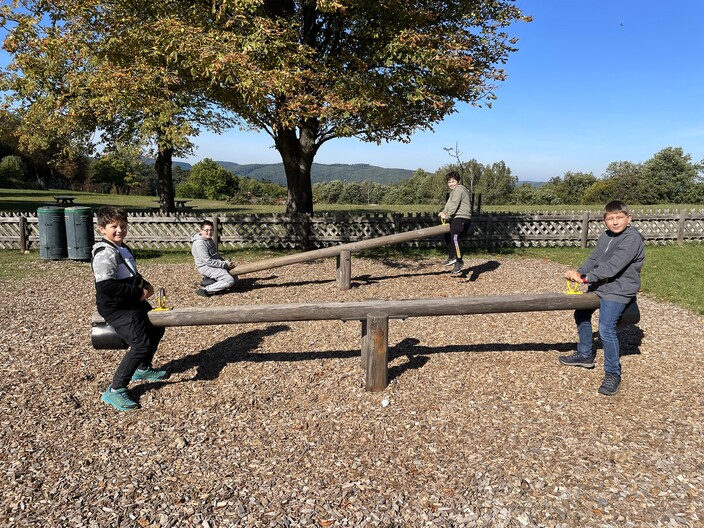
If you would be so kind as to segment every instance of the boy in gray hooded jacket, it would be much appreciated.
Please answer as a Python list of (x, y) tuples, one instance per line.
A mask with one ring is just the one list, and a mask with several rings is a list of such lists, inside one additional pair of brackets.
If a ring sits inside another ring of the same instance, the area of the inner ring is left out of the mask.
[(235, 282), (235, 278), (228, 272), (235, 266), (233, 262), (226, 260), (219, 254), (214, 241), (212, 238), (214, 226), (212, 221), (205, 220), (201, 222), (199, 232), (193, 235), (191, 239), (192, 245), (192, 252), (198, 272), (206, 279), (212, 279), (208, 281), (203, 280), (210, 283), (196, 289), (196, 293), (201, 296), (207, 297), (214, 294), (231, 288)]
[(134, 254), (124, 242), (127, 232), (127, 215), (124, 210), (110, 206), (103, 206), (97, 212), (98, 228), (103, 238), (94, 245), (92, 251), (92, 265), (95, 281), (97, 311), (104, 319), (129, 346), (113, 377), (112, 383), (100, 397), (103, 401), (122, 411), (128, 411), (138, 408), (138, 404), (127, 388), (130, 381), (159, 381), (169, 376), (166, 371), (153, 368), (152, 362), (165, 329), (152, 325), (147, 314), (153, 308), (147, 300), (154, 294), (154, 287), (138, 272)]
[[(620, 347), (616, 328), (619, 320), (627, 305), (634, 300), (641, 284), (640, 275), (645, 256), (645, 252), (642, 235), (630, 225), (632, 217), (627, 206), (624, 202), (617, 200), (607, 203), (604, 209), (604, 222), (607, 229), (598, 239), (594, 250), (578, 270), (571, 269), (565, 272), (565, 278), (569, 281), (588, 284), (588, 291), (593, 292), (600, 298), (599, 335), (603, 344), (605, 376), (599, 390), (599, 394), (612, 395), (617, 393), (621, 380)], [(561, 364), (586, 368), (595, 368), (595, 354), (592, 348), (592, 331), (591, 318), (594, 310), (575, 310), (575, 321), (577, 325), (579, 340), (575, 354), (558, 358)]]

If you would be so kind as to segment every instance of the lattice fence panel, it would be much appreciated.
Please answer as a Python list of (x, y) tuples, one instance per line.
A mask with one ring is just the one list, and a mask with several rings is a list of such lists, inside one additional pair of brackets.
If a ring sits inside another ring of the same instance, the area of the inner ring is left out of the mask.
[(179, 214), (160, 216), (154, 216), (148, 213), (130, 214), (127, 242), (131, 248), (161, 250), (178, 250), (189, 249), (191, 236), (198, 231), (200, 218), (185, 214)]
[(0, 249), (20, 249), (20, 213), (12, 213), (7, 216), (0, 217)]
[[(439, 222), (439, 218), (436, 214), (417, 213), (406, 215), (396, 215), (394, 221), (398, 226), (398, 232), (405, 232), (437, 226)], [(423, 248), (445, 248), (445, 243), (442, 236), (415, 240), (402, 244), (402, 247)], [(466, 237), (462, 242), (462, 246), (468, 246)]]
[(678, 226), (679, 225), (678, 218), (652, 218), (647, 221), (635, 220), (631, 224), (638, 229), (648, 242), (652, 244), (663, 244), (669, 241), (677, 240)]
[(700, 217), (701, 218), (686, 218), (684, 224), (684, 239), (697, 239), (704, 240), (704, 218)]
[[(373, 213), (368, 215), (351, 215), (335, 214), (312, 216), (290, 217), (283, 215), (223, 215), (218, 217), (219, 237), (223, 249), (254, 248), (301, 250), (325, 247), (436, 226), (439, 218), (433, 214), (397, 214)], [(518, 215), (506, 213), (474, 215), (471, 233), (463, 238), (462, 243), (465, 247), (577, 246), (581, 244), (585, 213), (574, 213)], [(191, 236), (198, 231), (201, 218), (189, 213), (162, 215), (151, 213), (131, 213), (129, 220), (130, 229), (128, 243), (137, 249), (189, 250)], [(704, 242), (704, 210), (694, 211), (657, 211), (634, 214), (633, 225), (644, 235), (646, 244), (675, 244), (680, 236), (684, 242)], [(32, 213), (0, 213), (0, 249), (20, 249), (20, 216), (26, 218), (26, 241), (29, 249), (39, 249), (39, 227), (37, 215)], [(605, 229), (600, 210), (588, 213), (586, 242), (592, 246)], [(404, 247), (444, 247), (442, 236), (403, 243)], [(95, 236), (100, 237), (96, 225)]]
[(311, 217), (311, 226), (310, 243), (315, 247), (325, 247), (383, 236), (393, 233), (393, 222), (386, 215), (355, 216), (337, 215), (335, 216)]
[(302, 220), (285, 216), (267, 215), (249, 215), (245, 216), (226, 216), (219, 218), (220, 235), (219, 239), (224, 248), (230, 249), (250, 247), (270, 249), (297, 249), (301, 247), (306, 237), (306, 227)]
[(565, 215), (519, 215), (501, 214), (499, 215), (482, 215), (476, 218), (478, 229), (475, 238), (481, 235), (484, 240), (490, 239), (492, 247), (540, 247), (579, 246), (581, 242), (582, 220), (584, 216), (575, 214)]

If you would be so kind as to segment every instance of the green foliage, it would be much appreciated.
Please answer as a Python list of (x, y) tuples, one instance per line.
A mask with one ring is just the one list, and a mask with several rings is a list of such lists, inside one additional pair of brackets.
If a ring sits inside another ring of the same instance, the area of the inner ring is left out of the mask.
[(517, 182), (517, 178), (511, 174), (511, 169), (502, 161), (484, 167), (475, 192), (482, 195), (482, 200), (485, 205), (499, 205), (509, 203)]
[(3, 157), (0, 161), (0, 186), (5, 187), (16, 187), (24, 179), (25, 171), (25, 165), (21, 157), (12, 155)]
[(214, 200), (226, 200), (230, 197), (237, 195), (239, 191), (239, 178), (229, 171), (220, 166), (211, 159), (207, 158), (192, 167), (188, 179), (182, 184), (177, 187), (177, 195), (186, 198), (200, 198)]
[(681, 148), (668, 147), (660, 151), (643, 164), (638, 190), (640, 199), (638, 203), (649, 204), (668, 202), (677, 203), (682, 203), (699, 192), (695, 188), (700, 174), (704, 168), (701, 164), (692, 163), (691, 155), (685, 154)]
[(583, 195), (586, 190), (598, 180), (592, 173), (580, 173), (566, 172), (563, 178), (557, 177), (551, 178), (544, 187), (553, 193), (556, 199), (555, 203), (570, 204), (580, 203)]
[(145, 174), (149, 169), (140, 161), (138, 150), (134, 148), (123, 146), (107, 152), (94, 163), (90, 171), (92, 182), (103, 186), (105, 192), (113, 191), (118, 194), (128, 195), (132, 190), (144, 187), (145, 183)]

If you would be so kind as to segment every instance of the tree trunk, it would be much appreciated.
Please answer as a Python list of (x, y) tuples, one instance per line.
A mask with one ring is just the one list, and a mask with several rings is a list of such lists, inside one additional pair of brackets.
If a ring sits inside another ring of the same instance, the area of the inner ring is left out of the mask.
[(155, 164), (155, 169), (157, 174), (158, 186), (158, 192), (160, 203), (160, 208), (162, 212), (167, 212), (171, 213), (175, 212), (174, 194), (172, 168), (172, 159), (174, 150), (172, 147), (162, 148), (160, 147), (157, 153)]
[(300, 129), (300, 138), (297, 134), (295, 129), (280, 129), (275, 137), (275, 145), (282, 158), (287, 181), (288, 195), (286, 210), (287, 215), (308, 214), (313, 214), (313, 201), (311, 177), (311, 170), (314, 158), (318, 148), (316, 143), (318, 126), (316, 120), (310, 119), (304, 122)]

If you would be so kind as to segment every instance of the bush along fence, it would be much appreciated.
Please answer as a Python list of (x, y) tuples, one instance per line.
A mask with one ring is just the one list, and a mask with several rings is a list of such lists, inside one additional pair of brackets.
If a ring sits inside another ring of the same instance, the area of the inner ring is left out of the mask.
[[(204, 219), (212, 220), (216, 227), (216, 239), (222, 249), (255, 248), (285, 250), (309, 250), (369, 239), (438, 225), (439, 218), (433, 214), (374, 213), (362, 215), (330, 214), (289, 216), (283, 215), (239, 215), (215, 214), (198, 216), (190, 213), (167, 215), (155, 213), (130, 213), (129, 245), (134, 248), (156, 250), (189, 250), (191, 235), (198, 230), (199, 223)], [(473, 215), (473, 230), (463, 238), (465, 248), (479, 248), (489, 250), (512, 247), (590, 247), (604, 230), (601, 211), (526, 214), (506, 213), (482, 213)], [(635, 212), (633, 224), (643, 235), (647, 244), (669, 244), (704, 241), (704, 210)], [(31, 213), (0, 213), (0, 249), (29, 250), (39, 249), (40, 238), (38, 215)], [(404, 247), (425, 248), (444, 247), (441, 236), (399, 244)], [(95, 237), (100, 237), (94, 222)]]

